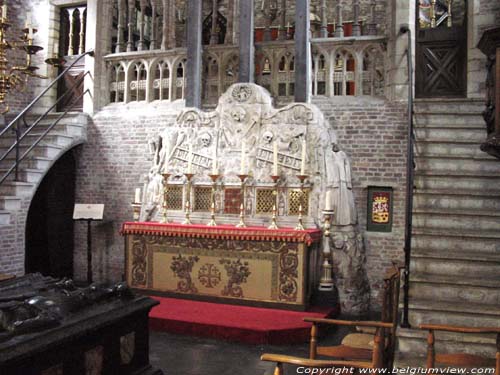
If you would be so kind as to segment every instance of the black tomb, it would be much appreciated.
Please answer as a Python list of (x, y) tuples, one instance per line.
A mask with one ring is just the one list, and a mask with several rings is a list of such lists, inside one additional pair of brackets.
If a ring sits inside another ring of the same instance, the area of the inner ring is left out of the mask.
[(163, 371), (153, 369), (149, 363), (149, 343), (148, 316), (150, 309), (158, 303), (150, 298), (133, 294), (125, 283), (102, 285), (95, 284), (84, 288), (77, 288), (70, 279), (59, 280), (37, 274), (31, 274), (17, 278), (0, 282), (0, 375), (103, 375), (114, 374), (127, 375), (162, 375)]

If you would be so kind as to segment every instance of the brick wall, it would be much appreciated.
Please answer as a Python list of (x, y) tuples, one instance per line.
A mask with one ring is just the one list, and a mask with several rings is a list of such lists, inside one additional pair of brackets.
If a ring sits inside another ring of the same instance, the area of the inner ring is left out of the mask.
[[(404, 263), (404, 227), (406, 160), (406, 127), (407, 123), (406, 104), (402, 103), (393, 103), (378, 99), (356, 98), (336, 98), (329, 100), (322, 99), (313, 101), (321, 108), (325, 116), (337, 133), (340, 146), (347, 153), (351, 160), (353, 185), (358, 213), (359, 225), (364, 238), (367, 260), (366, 269), (370, 283), (373, 304), (378, 304), (379, 300), (378, 294), (382, 286), (381, 281), (382, 276), (393, 261)], [(388, 233), (366, 231), (367, 204), (367, 186), (381, 186), (393, 188), (393, 210), (394, 214), (392, 232)]]

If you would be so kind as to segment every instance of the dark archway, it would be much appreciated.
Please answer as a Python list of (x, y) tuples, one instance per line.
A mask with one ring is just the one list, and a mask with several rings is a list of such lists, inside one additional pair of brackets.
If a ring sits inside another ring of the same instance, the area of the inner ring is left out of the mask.
[(55, 277), (73, 277), (74, 224), (72, 218), (75, 199), (75, 172), (76, 166), (73, 152), (69, 151), (58, 160), (52, 167), (42, 181), (31, 203), (26, 224), (25, 265), (26, 273), (38, 272)]

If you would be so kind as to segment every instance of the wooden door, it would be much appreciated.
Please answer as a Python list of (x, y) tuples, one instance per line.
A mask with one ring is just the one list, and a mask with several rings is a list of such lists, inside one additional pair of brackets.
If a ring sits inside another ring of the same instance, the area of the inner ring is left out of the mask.
[(467, 14), (467, 0), (418, 0), (417, 5), (416, 66), (416, 97), (464, 97), (466, 93), (467, 32), (466, 28)]

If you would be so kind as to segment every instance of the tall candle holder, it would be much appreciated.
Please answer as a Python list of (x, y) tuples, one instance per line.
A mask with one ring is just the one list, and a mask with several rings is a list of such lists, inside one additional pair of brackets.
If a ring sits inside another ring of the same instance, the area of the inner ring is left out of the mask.
[(241, 228), (247, 227), (247, 226), (244, 220), (245, 215), (244, 212), (245, 208), (246, 192), (246, 188), (245, 184), (247, 177), (248, 179), (248, 174), (239, 174), (238, 176), (241, 182), (240, 188), (241, 190), (240, 194), (241, 198), (240, 205), (240, 220), (236, 227)]
[(305, 181), (308, 177), (309, 176), (304, 174), (303, 174), (296, 175), (300, 182), (300, 199), (299, 208), (298, 223), (296, 227), (295, 226), (295, 230), (305, 230), (304, 226), (303, 225), (303, 216), (305, 204), (304, 197), (305, 199), (305, 192), (304, 183)]
[(140, 212), (142, 204), (139, 202), (132, 202), (131, 205), (133, 209), (133, 219), (135, 222), (139, 221), (140, 216)]
[(272, 216), (272, 220), (270, 225), (267, 229), (279, 229), (279, 228), (277, 224), (277, 214), (278, 198), (279, 200), (278, 193), (278, 184), (280, 177), (279, 175), (271, 175), (272, 181), (273, 179), (274, 188), (273, 193), (275, 196), (275, 202), (273, 206)]
[(195, 175), (192, 173), (183, 173), (186, 177), (186, 183), (185, 212), (185, 218), (183, 222), (183, 224), (187, 224), (185, 225), (191, 224), (190, 215), (190, 207), (191, 187), (191, 183), (192, 177)]
[(217, 179), (221, 176), (218, 174), (212, 174), (208, 176), (210, 177), (212, 181), (211, 202), (211, 211), (210, 209), (211, 214), (211, 218), (207, 226), (217, 226), (217, 224), (215, 220), (215, 203), (216, 187), (216, 183)]
[(171, 175), (170, 173), (164, 172), (163, 174), (162, 172), (163, 182), (163, 202), (162, 223), (168, 223), (167, 215), (168, 205), (167, 207), (168, 187), (168, 180)]
[(332, 274), (332, 266), (329, 260), (330, 254), (329, 246), (330, 242), (330, 237), (331, 221), (334, 212), (331, 210), (323, 210), (324, 220), (324, 230), (323, 234), (325, 241), (323, 248), (323, 260), (321, 268), (321, 277), (318, 290), (323, 291), (330, 291), (334, 289)]

